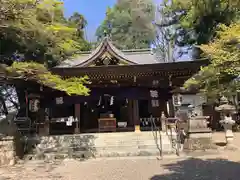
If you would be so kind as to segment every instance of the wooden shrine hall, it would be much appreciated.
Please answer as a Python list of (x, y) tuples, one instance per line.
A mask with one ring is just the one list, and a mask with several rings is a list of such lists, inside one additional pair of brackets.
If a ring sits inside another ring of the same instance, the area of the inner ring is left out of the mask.
[(121, 51), (116, 48), (112, 43), (110, 39), (106, 37), (94, 51), (88, 53), (83, 53), (74, 59), (67, 60), (51, 70), (55, 73), (65, 77), (89, 76), (91, 84), (87, 85), (91, 92), (89, 96), (68, 96), (66, 93), (54, 90), (47, 90), (43, 89), (44, 96), (40, 96), (40, 105), (46, 114), (41, 118), (36, 114), (35, 121), (39, 126), (38, 130), (39, 134), (43, 130), (49, 134), (63, 134), (84, 133), (107, 132), (143, 131), (150, 130), (153, 122), (157, 126), (161, 125), (160, 117), (163, 111), (167, 117), (174, 117), (174, 109), (172, 101), (172, 90), (183, 85), (186, 80), (199, 70), (200, 66), (207, 64), (207, 61), (196, 61), (174, 62), (165, 63), (158, 60), (156, 56), (149, 49)]

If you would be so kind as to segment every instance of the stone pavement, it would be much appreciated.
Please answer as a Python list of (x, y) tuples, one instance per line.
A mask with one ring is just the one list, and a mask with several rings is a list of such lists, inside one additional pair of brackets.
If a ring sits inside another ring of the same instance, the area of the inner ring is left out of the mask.
[[(192, 157), (165, 157), (161, 160), (159, 160), (155, 157), (141, 157), (119, 158), (101, 158), (82, 161), (67, 159), (60, 162), (48, 163), (41, 161), (30, 161), (11, 167), (0, 167), (0, 180), (26, 180), (24, 179), (33, 180), (137, 180), (205, 180), (239, 180), (240, 164), (240, 148), (239, 150), (231, 151), (226, 150), (217, 152), (213, 154), (202, 154)], [(219, 142), (224, 142), (224, 133), (215, 133), (213, 136), (214, 141)], [(234, 144), (237, 146), (240, 139), (240, 133), (235, 135), (235, 139)]]
[[(225, 133), (221, 132), (217, 132), (213, 133), (213, 139), (217, 144), (221, 146), (222, 145), (224, 145), (225, 141)], [(233, 145), (237, 148), (240, 149), (240, 132), (235, 132), (234, 135)]]
[(240, 151), (224, 151), (219, 154), (207, 155), (196, 157), (168, 158), (161, 160), (157, 160), (156, 157), (142, 157), (120, 158), (95, 159), (84, 161), (70, 160), (70, 159), (60, 162), (51, 164), (40, 161), (32, 161), (12, 167), (0, 168), (0, 180), (26, 180), (24, 179), (33, 180), (137, 180), (189, 180), (239, 180), (240, 164)]

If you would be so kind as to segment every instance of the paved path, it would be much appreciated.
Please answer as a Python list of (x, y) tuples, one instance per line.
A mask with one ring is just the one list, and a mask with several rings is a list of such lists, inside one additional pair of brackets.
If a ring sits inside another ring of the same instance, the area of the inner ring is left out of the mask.
[(123, 158), (115, 159), (117, 158), (104, 159), (90, 160), (82, 162), (75, 160), (65, 160), (56, 164), (49, 164), (39, 161), (31, 161), (24, 164), (9, 168), (0, 168), (0, 179), (17, 180), (92, 180), (176, 180), (239, 180), (240, 164), (240, 151), (230, 151), (232, 152), (225, 151), (224, 153), (211, 155), (206, 155), (193, 158), (173, 158), (158, 160), (152, 157), (146, 158), (147, 157), (137, 158)]
[[(211, 155), (201, 154), (193, 158), (191, 157), (171, 158), (169, 157), (162, 160), (157, 160), (156, 157), (143, 157), (121, 158), (114, 158), (90, 160), (80, 162), (76, 160), (66, 160), (56, 163), (45, 163), (41, 161), (30, 161), (26, 163), (17, 165), (13, 167), (0, 168), (0, 180), (76, 180), (240, 180), (240, 150), (235, 151), (223, 151)], [(213, 141), (224, 142), (224, 133), (213, 134)], [(238, 140), (233, 141), (237, 146), (240, 139), (240, 132), (237, 136)]]
[[(216, 132), (214, 133), (213, 134), (213, 139), (216, 143), (220, 144), (224, 144), (225, 142), (225, 133), (221, 132)], [(240, 149), (240, 132), (236, 132), (238, 133), (234, 133), (234, 137), (233, 144), (234, 146)]]

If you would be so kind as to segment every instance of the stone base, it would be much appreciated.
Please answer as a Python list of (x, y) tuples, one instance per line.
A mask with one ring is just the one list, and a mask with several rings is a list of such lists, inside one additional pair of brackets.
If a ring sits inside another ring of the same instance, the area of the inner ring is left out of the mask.
[(203, 150), (216, 149), (217, 149), (217, 147), (212, 141), (211, 133), (192, 133), (194, 134), (189, 134), (189, 136), (185, 141), (184, 146), (184, 150), (187, 151)]
[(135, 132), (140, 132), (140, 126), (139, 125), (135, 125)]

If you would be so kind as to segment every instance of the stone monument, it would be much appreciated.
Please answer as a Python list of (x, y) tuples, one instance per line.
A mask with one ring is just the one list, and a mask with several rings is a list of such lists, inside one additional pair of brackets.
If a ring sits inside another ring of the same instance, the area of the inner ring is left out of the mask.
[(198, 150), (202, 150), (213, 149), (212, 137), (212, 133), (211, 129), (207, 127), (208, 123), (208, 116), (191, 116), (188, 121), (187, 126), (187, 137), (184, 144), (184, 149), (187, 150), (191, 151)]
[(232, 119), (232, 115), (236, 112), (236, 108), (232, 105), (230, 105), (227, 99), (228, 98), (222, 97), (220, 100), (220, 106), (216, 107), (215, 110), (221, 113), (222, 119), (221, 121), (220, 119), (220, 124), (223, 125), (225, 133), (226, 144), (229, 145), (231, 145), (232, 142), (234, 137), (232, 129), (232, 127), (235, 123), (235, 120)]

